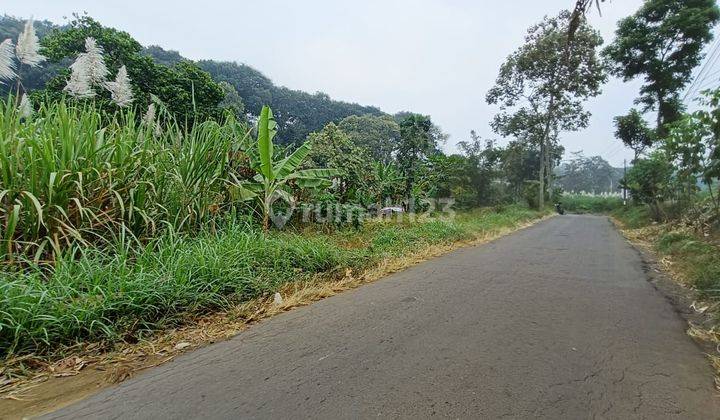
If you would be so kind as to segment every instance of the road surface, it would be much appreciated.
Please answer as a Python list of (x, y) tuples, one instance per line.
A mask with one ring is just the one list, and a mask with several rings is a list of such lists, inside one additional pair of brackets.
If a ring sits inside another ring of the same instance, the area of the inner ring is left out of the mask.
[(485, 245), (459, 250), (373, 283), (261, 322), (231, 340), (200, 349), (48, 416), (67, 419), (91, 418), (156, 419), (201, 418), (413, 418), (440, 417), (467, 418), (624, 419), (637, 418), (720, 419), (720, 399), (713, 388), (712, 372), (700, 349), (684, 334), (686, 326), (662, 295), (646, 281), (639, 256), (614, 229), (606, 217), (562, 215)]

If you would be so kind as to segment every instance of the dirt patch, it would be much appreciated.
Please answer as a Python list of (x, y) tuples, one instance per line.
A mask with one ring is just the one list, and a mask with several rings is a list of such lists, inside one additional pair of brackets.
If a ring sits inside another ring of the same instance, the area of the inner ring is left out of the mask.
[(11, 371), (15, 379), (0, 383), (0, 413), (2, 418), (19, 418), (43, 414), (78, 401), (103, 388), (130, 378), (137, 372), (156, 366), (171, 360), (178, 355), (234, 336), (260, 320), (366, 284), (429, 259), (463, 247), (483, 244), (518, 230), (526, 228), (553, 216), (547, 216), (513, 227), (503, 228), (495, 231), (478, 233), (474, 239), (429, 247), (403, 257), (385, 259), (374, 267), (360, 273), (354, 273), (348, 269), (343, 272), (320, 275), (308, 281), (285, 284), (280, 291), (281, 302), (276, 302), (274, 296), (263, 297), (238, 306), (229, 311), (211, 314), (183, 327), (155, 334), (151, 339), (133, 344), (119, 344), (111, 351), (107, 351), (96, 343), (66, 350), (68, 357), (52, 362), (38, 358), (26, 357), (9, 362), (0, 367), (0, 374)]

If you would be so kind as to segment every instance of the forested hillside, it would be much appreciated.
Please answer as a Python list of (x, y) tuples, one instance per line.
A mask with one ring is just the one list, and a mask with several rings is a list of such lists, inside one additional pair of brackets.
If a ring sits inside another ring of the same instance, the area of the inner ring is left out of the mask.
[[(385, 114), (376, 107), (333, 100), (326, 94), (319, 92), (312, 94), (276, 85), (259, 71), (246, 64), (208, 60), (201, 60), (194, 64), (209, 74), (215, 82), (226, 82), (235, 89), (242, 105), (236, 99), (231, 106), (253, 116), (258, 116), (263, 105), (268, 105), (272, 107), (279, 127), (278, 142), (282, 144), (297, 144), (305, 139), (310, 133), (321, 129), (330, 122), (339, 123), (343, 118), (353, 115), (363, 115), (368, 114), (378, 116)], [(31, 91), (44, 88), (60, 69), (67, 67), (67, 61), (62, 61), (64, 65), (48, 62), (37, 68), (28, 67), (20, 69), (25, 88)], [(184, 63), (193, 63), (180, 55), (177, 51), (167, 50), (159, 46), (152, 45), (142, 48), (141, 53), (153, 59), (157, 64), (173, 68)], [(16, 39), (23, 28), (24, 21), (11, 16), (0, 16), (0, 39)], [(52, 31), (58, 32), (66, 29), (47, 21), (35, 22), (38, 36), (41, 40)], [(0, 85), (3, 94), (7, 94), (8, 85)], [(226, 96), (232, 96), (233, 92), (225, 87)]]

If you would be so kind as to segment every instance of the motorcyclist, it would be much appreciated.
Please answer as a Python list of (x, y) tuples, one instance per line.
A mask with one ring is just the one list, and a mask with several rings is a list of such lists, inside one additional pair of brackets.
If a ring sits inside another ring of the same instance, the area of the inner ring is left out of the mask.
[(563, 215), (565, 212), (562, 206), (562, 203), (560, 202), (556, 202), (554, 206), (555, 206), (555, 209), (558, 214)]

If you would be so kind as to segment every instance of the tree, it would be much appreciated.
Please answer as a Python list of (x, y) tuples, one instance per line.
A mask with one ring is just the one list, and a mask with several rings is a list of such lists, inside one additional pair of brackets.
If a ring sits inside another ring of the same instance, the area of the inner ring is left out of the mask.
[(393, 154), (397, 149), (400, 138), (400, 127), (393, 117), (386, 115), (378, 116), (367, 114), (360, 116), (354, 115), (347, 117), (340, 121), (338, 126), (349, 138), (356, 146), (366, 149), (375, 160), (385, 163), (390, 163), (393, 158)]
[(436, 199), (454, 198), (456, 203), (459, 207), (468, 208), (476, 205), (476, 193), (473, 188), (472, 180), (473, 168), (470, 163), (468, 158), (457, 154), (449, 155), (438, 153), (429, 157), (425, 165), (423, 165), (423, 173), (418, 185), (420, 188), (428, 197)]
[[(212, 80), (211, 76), (190, 61), (181, 61), (171, 68), (155, 63), (152, 58), (143, 54), (143, 47), (127, 33), (103, 26), (88, 16), (76, 16), (74, 20), (65, 28), (54, 30), (41, 40), (44, 54), (53, 62), (61, 62), (68, 59), (72, 59), (85, 50), (85, 40), (92, 37), (102, 49), (104, 61), (111, 74), (116, 74), (119, 68), (125, 65), (133, 86), (134, 104), (142, 110), (146, 109), (151, 102), (151, 95), (154, 95), (162, 101), (179, 122), (190, 123), (221, 117), (221, 111), (218, 105), (224, 96), (222, 88)], [(46, 83), (45, 91), (35, 95), (40, 99), (47, 97), (58, 100), (65, 96), (63, 92), (68, 78), (67, 70)], [(101, 94), (93, 100), (96, 106), (113, 111), (109, 92), (97, 92)]]
[(580, 152), (576, 152), (568, 162), (560, 166), (559, 171), (560, 172), (559, 183), (565, 191), (594, 193), (595, 194), (613, 192), (619, 185), (622, 175), (622, 171), (612, 167), (606, 160), (599, 156), (586, 157)]
[(471, 141), (462, 141), (457, 144), (463, 156), (467, 159), (467, 165), (469, 169), (469, 181), (474, 193), (474, 205), (490, 204), (498, 201), (499, 197), (497, 192), (492, 190), (493, 183), (500, 175), (500, 164), (503, 154), (503, 150), (495, 145), (495, 141), (488, 139), (483, 141), (474, 130), (471, 130)]
[(582, 16), (563, 11), (558, 17), (548, 18), (529, 29), (525, 44), (513, 53), (501, 67), (495, 86), (488, 93), (486, 99), (489, 104), (500, 104), (501, 111), (496, 117), (492, 125), (495, 131), (506, 136), (510, 135), (538, 146), (541, 160), (538, 172), (539, 187), (538, 196), (539, 206), (544, 204), (545, 184), (552, 186), (552, 175), (550, 151), (560, 132), (577, 130), (587, 126), (589, 115), (583, 108), (583, 100), (600, 94), (600, 88), (606, 79), (604, 67), (598, 57), (597, 48), (603, 43), (599, 33), (590, 27)]
[(615, 41), (605, 49), (604, 54), (612, 65), (611, 72), (627, 81), (643, 76), (645, 82), (640, 91), (640, 97), (635, 101), (644, 106), (643, 112), (656, 111), (656, 126), (658, 137), (664, 137), (667, 133), (664, 125), (678, 119), (683, 109), (679, 94), (691, 79), (692, 71), (701, 61), (703, 45), (712, 39), (711, 30), (720, 18), (720, 13), (715, 0), (646, 0), (642, 7), (633, 15), (624, 19), (619, 22)]
[(619, 139), (628, 147), (634, 151), (634, 160), (637, 160), (643, 151), (652, 146), (655, 140), (655, 134), (653, 130), (649, 128), (647, 123), (642, 116), (640, 112), (633, 108), (627, 115), (615, 117), (614, 122), (616, 130), (615, 137)]
[(311, 150), (311, 144), (306, 142), (285, 158), (277, 161), (274, 151), (273, 139), (277, 132), (277, 124), (269, 107), (265, 106), (261, 111), (257, 127), (257, 140), (255, 153), (248, 153), (254, 159), (253, 168), (258, 174), (251, 180), (235, 180), (232, 191), (235, 197), (241, 201), (258, 200), (261, 205), (264, 231), (268, 231), (273, 205), (279, 198), (290, 204), (294, 202), (289, 184), (292, 181), (302, 188), (314, 188), (331, 185), (329, 179), (338, 173), (333, 169), (298, 169), (301, 165)]
[(228, 111), (238, 119), (241, 120), (245, 120), (245, 106), (243, 100), (233, 86), (225, 81), (220, 81), (219, 85), (223, 91), (224, 95), (224, 99), (218, 104), (221, 108)]
[(405, 194), (408, 198), (411, 196), (414, 184), (417, 180), (417, 174), (420, 165), (425, 158), (436, 150), (437, 144), (436, 140), (432, 134), (432, 129), (433, 125), (430, 117), (417, 114), (412, 114), (404, 119), (400, 124), (400, 129), (401, 139), (398, 146), (397, 159), (398, 164), (405, 178)]
[(716, 216), (720, 218), (720, 191), (716, 194), (713, 190), (714, 186), (714, 180), (720, 178), (720, 89), (706, 93), (700, 104), (705, 108), (684, 116), (670, 126), (669, 135), (665, 142), (664, 147), (675, 166), (678, 177), (686, 188), (692, 191), (697, 190), (697, 180), (699, 179), (706, 185), (712, 201)]
[(659, 150), (654, 152), (646, 159), (638, 159), (628, 171), (622, 182), (625, 187), (629, 190), (634, 200), (649, 205), (653, 216), (654, 220), (661, 221), (664, 215), (662, 208), (662, 203), (666, 200), (672, 197), (673, 191), (672, 179), (673, 173), (673, 168), (669, 160), (664, 151)]
[(312, 149), (308, 156), (307, 165), (320, 168), (334, 168), (337, 172), (335, 188), (340, 203), (346, 203), (357, 199), (361, 190), (367, 186), (371, 179), (372, 169), (371, 160), (366, 151), (358, 147), (351, 142), (347, 134), (340, 130), (336, 124), (330, 123), (318, 132), (312, 133), (307, 137)]

